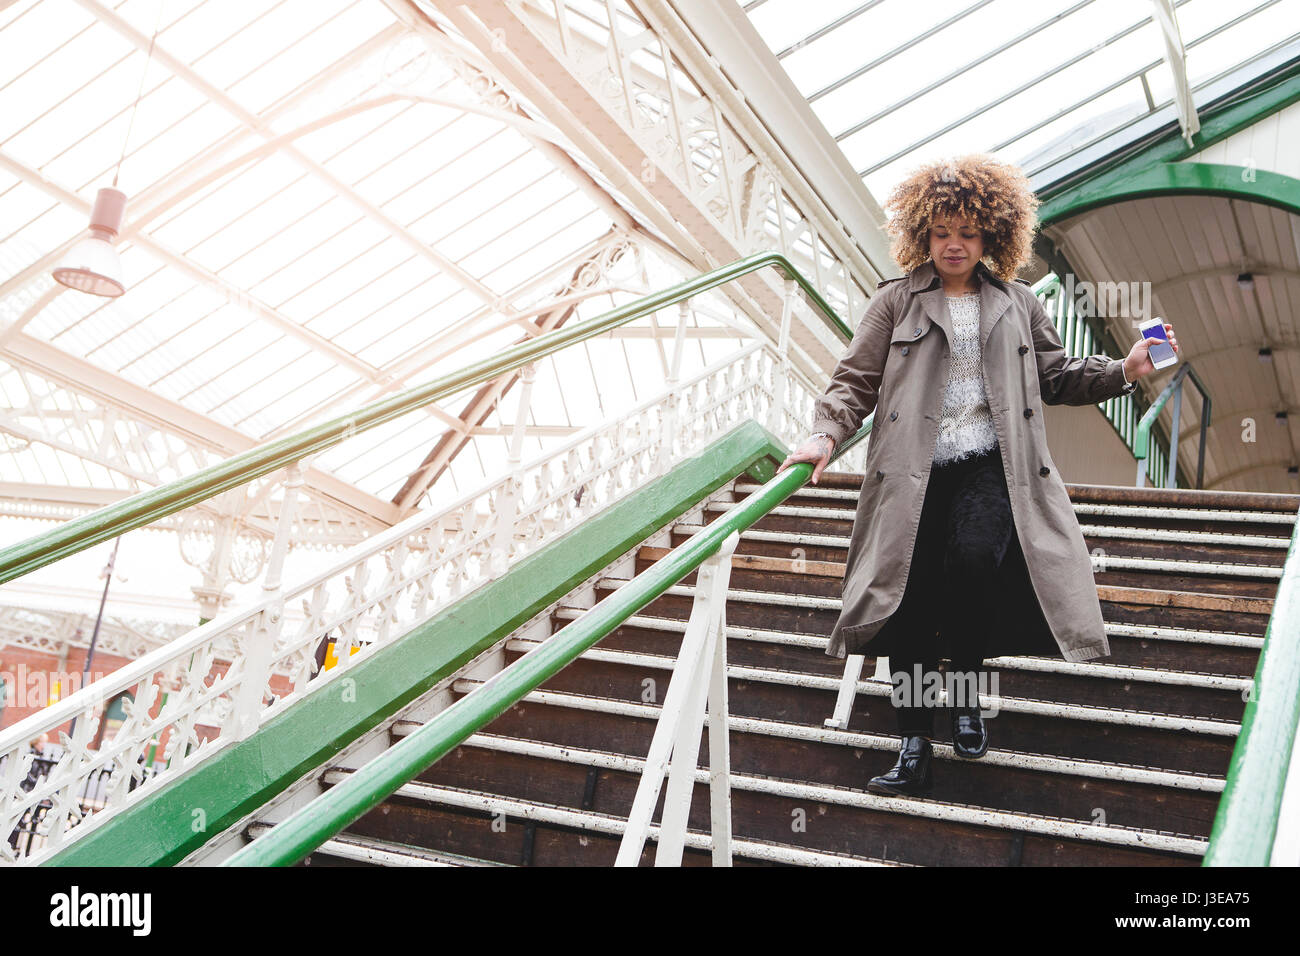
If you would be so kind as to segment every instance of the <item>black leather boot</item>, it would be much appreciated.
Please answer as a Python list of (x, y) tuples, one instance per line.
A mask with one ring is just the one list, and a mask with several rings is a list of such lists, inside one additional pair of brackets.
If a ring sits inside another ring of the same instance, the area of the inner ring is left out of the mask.
[(984, 756), (988, 748), (989, 737), (987, 728), (980, 714), (980, 706), (972, 707), (953, 707), (952, 712), (952, 745), (955, 753), (963, 758), (974, 759)]
[(867, 785), (867, 791), (887, 795), (926, 796), (932, 789), (931, 763), (932, 750), (930, 741), (924, 736), (903, 736), (898, 760), (893, 768), (885, 774), (871, 779)]

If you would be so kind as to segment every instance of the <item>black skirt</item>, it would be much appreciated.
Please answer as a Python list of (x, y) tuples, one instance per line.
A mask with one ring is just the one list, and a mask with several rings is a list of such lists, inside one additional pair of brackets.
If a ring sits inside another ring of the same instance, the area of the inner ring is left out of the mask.
[[(996, 444), (991, 450), (953, 462), (932, 466), (902, 602), (863, 651), (867, 656), (906, 656), (917, 659), (965, 659), (1023, 655), (1061, 657), (1035, 595), (1012, 516), (1000, 451)], [(980, 566), (979, 573), (952, 580), (948, 569)]]

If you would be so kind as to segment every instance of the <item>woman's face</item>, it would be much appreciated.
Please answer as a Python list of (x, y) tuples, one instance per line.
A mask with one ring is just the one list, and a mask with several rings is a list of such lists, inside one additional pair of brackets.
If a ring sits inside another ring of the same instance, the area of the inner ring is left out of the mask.
[(982, 231), (966, 219), (938, 219), (930, 228), (930, 254), (940, 275), (948, 279), (965, 280), (969, 278), (977, 264), (983, 256), (984, 248)]

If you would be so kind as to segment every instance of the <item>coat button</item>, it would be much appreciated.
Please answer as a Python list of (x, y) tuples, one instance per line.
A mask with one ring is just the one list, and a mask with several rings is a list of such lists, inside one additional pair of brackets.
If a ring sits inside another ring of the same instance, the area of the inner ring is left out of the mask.
[(903, 346), (901, 350), (901, 354), (905, 356), (909, 353), (909, 346)]
[(1027, 353), (1028, 347), (1022, 344), (1018, 350), (1019, 354), (1023, 355)]
[(1024, 417), (1027, 419), (1031, 417), (1034, 413), (1033, 408), (1026, 408), (1024, 411)]
[(876, 475), (877, 479), (883, 479), (884, 475), (883, 471), (877, 470)]
[(1046, 466), (1042, 466), (1039, 472), (1040, 476), (1046, 476), (1050, 473), (1050, 469)]
[(889, 419), (891, 421), (897, 420), (897, 410), (890, 412)]
[(919, 327), (914, 329), (914, 337), (919, 337), (922, 331)]

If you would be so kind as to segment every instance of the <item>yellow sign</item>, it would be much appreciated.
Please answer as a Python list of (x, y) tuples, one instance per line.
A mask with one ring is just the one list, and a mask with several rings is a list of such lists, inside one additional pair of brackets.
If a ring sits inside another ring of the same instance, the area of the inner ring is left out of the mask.
[[(334, 639), (330, 639), (327, 645), (326, 654), (323, 669), (328, 670), (334, 667), (338, 662), (335, 649), (336, 645)], [(349, 656), (356, 654), (361, 647), (358, 645), (354, 645), (349, 652)]]

